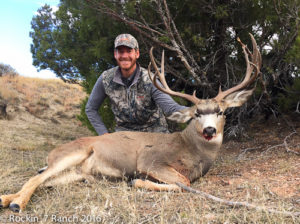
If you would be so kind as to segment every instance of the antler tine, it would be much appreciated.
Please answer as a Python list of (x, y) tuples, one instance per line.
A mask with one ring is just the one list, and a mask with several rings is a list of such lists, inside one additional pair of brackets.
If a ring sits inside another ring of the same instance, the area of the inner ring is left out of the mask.
[[(164, 73), (164, 51), (162, 52), (161, 67), (161, 73), (159, 70), (154, 58), (153, 53), (153, 47), (151, 47), (150, 52), (150, 56), (151, 62), (149, 63), (148, 70), (148, 74), (152, 82), (156, 88), (165, 93), (173, 96), (177, 96), (185, 99), (195, 104), (196, 104), (201, 100), (196, 97), (196, 92), (194, 91), (193, 95), (172, 91), (169, 87), (166, 81)], [(152, 78), (151, 73), (151, 65), (153, 65), (155, 72), (154, 76)], [(162, 86), (158, 83), (157, 82), (157, 78), (158, 76), (162, 85)]]
[[(243, 42), (238, 38), (237, 37), (237, 41), (241, 44), (246, 62), (246, 73), (243, 81), (239, 84), (225, 91), (222, 91), (220, 87), (219, 91), (218, 95), (213, 99), (220, 101), (224, 98), (231, 93), (232, 93), (245, 88), (252, 84), (260, 73), (260, 69), (262, 61), (261, 56), (261, 55), (258, 49), (257, 44), (252, 34), (249, 33), (251, 39), (253, 51), (251, 54), (251, 52)], [(249, 54), (251, 58), (251, 61), (249, 61)], [(255, 70), (254, 72), (253, 74), (253, 70)]]
[(249, 33), (249, 34), (251, 38), (253, 49), (253, 61), (256, 62), (254, 63), (258, 65), (259, 69), (260, 69), (262, 62), (262, 58), (257, 46), (257, 44), (252, 34)]

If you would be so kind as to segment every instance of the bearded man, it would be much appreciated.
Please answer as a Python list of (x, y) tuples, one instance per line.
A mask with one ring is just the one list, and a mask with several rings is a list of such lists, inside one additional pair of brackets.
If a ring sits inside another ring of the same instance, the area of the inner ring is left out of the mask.
[(178, 104), (168, 95), (163, 93), (154, 86), (148, 76), (148, 71), (140, 66), (137, 61), (140, 56), (139, 46), (137, 41), (131, 34), (122, 34), (116, 37), (114, 44), (114, 57), (118, 66), (105, 71), (99, 77), (92, 91), (86, 106), (86, 113), (89, 120), (95, 129), (99, 136), (108, 132), (98, 111), (105, 98), (108, 97), (110, 101), (112, 110), (114, 114), (116, 122), (115, 131), (132, 131), (155, 132), (168, 132), (168, 128), (165, 116), (186, 108)]

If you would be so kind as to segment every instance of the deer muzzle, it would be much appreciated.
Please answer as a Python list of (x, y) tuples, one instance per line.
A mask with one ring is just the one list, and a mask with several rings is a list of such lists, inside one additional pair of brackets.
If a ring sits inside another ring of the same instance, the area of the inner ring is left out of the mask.
[(209, 141), (210, 140), (216, 135), (216, 128), (212, 127), (206, 127), (205, 129), (204, 127), (203, 134), (204, 138)]

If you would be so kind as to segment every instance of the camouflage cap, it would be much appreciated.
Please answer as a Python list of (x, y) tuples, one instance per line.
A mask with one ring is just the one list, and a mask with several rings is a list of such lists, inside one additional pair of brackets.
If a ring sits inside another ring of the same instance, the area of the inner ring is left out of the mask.
[(131, 35), (129, 34), (121, 34), (117, 36), (114, 43), (115, 48), (119, 47), (120, 46), (126, 46), (134, 49), (138, 49), (139, 48), (137, 40)]

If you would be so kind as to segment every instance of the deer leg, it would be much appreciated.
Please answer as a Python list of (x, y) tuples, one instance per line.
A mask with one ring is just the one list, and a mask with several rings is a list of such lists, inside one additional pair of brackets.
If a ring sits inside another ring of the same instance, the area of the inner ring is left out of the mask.
[[(13, 196), (5, 195), (0, 197), (0, 199), (3, 205), (8, 206), (7, 203), (10, 203), (9, 208), (14, 212), (19, 212), (25, 208), (32, 195), (38, 186), (45, 182), (49, 178), (57, 174), (66, 169), (77, 165), (81, 163), (91, 155), (93, 151), (93, 148), (87, 150), (77, 151), (64, 157), (60, 157), (59, 160), (52, 162), (49, 166), (45, 171), (31, 178), (25, 183), (20, 191)], [(10, 198), (13, 201), (9, 201)]]
[(43, 185), (43, 186), (47, 187), (59, 185), (71, 183), (77, 181), (81, 181), (86, 180), (91, 183), (96, 181), (92, 175), (83, 173), (79, 170), (76, 170), (74, 169), (67, 172), (65, 172), (57, 176), (52, 179), (46, 181)]
[(140, 170), (139, 172), (143, 173), (165, 184), (162, 184), (156, 183), (152, 181), (148, 180), (143, 180), (139, 179), (133, 180), (132, 186), (136, 188), (144, 188), (149, 190), (162, 191), (181, 191), (180, 187), (176, 185), (176, 181), (177, 182), (181, 183), (187, 186), (190, 186), (190, 181), (184, 176), (171, 167), (155, 167), (157, 168), (146, 171)]
[(132, 186), (136, 188), (141, 188), (149, 190), (158, 191), (175, 191), (177, 192), (181, 190), (182, 189), (175, 184), (162, 184), (156, 183), (152, 181), (148, 180), (147, 180), (136, 179), (131, 182)]
[(10, 194), (6, 195), (2, 195), (0, 199), (0, 208), (5, 208), (9, 206), (11, 202), (12, 201), (20, 195), (18, 194)]

